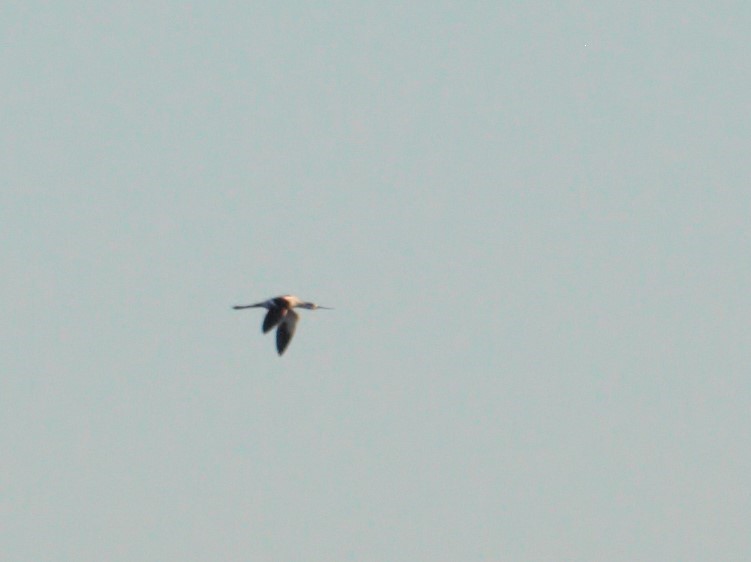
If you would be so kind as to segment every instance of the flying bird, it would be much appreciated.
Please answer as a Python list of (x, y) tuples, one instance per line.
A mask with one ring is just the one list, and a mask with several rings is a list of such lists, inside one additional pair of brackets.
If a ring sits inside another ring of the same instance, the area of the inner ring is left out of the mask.
[(262, 326), (263, 333), (267, 333), (277, 326), (276, 343), (278, 354), (282, 355), (288, 346), (294, 334), (299, 316), (293, 309), (298, 308), (305, 308), (311, 310), (322, 309), (333, 310), (328, 307), (320, 306), (314, 303), (301, 301), (298, 297), (290, 295), (277, 296), (262, 302), (248, 305), (239, 305), (232, 307), (236, 310), (251, 308), (264, 308), (268, 311), (264, 319)]

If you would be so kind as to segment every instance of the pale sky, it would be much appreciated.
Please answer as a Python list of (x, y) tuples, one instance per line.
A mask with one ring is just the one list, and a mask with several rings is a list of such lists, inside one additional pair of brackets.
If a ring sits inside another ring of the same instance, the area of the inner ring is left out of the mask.
[[(751, 558), (751, 230), (750, 4), (742, 2), (360, 2), (6, 2), (1, 9), (0, 237), (2, 324), (0, 330), (0, 557), (4, 562), (271, 561), (745, 562)], [(288, 293), (337, 309), (303, 312), (288, 353), (278, 358), (272, 335), (261, 335), (262, 310), (234, 311), (230, 307)]]

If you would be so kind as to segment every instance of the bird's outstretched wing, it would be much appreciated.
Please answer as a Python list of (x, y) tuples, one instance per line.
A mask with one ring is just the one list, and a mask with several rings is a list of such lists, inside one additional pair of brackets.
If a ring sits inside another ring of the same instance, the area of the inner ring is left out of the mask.
[(270, 307), (265, 317), (263, 323), (262, 327), (263, 333), (267, 333), (280, 323), (284, 318), (288, 311), (288, 309), (281, 307)]
[(277, 330), (276, 338), (278, 354), (281, 356), (288, 346), (294, 334), (299, 315), (290, 309), (284, 317)]

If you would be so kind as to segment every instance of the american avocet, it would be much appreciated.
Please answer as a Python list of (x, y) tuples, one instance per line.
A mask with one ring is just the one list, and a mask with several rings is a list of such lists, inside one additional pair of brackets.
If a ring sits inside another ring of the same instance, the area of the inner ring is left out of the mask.
[(269, 299), (263, 302), (247, 305), (238, 305), (232, 308), (237, 309), (243, 309), (260, 307), (268, 310), (262, 325), (263, 333), (267, 333), (278, 325), (276, 341), (278, 353), (281, 357), (288, 346), (294, 334), (299, 315), (292, 309), (303, 308), (312, 310), (319, 309), (330, 309), (332, 308), (320, 306), (314, 303), (301, 301), (297, 296), (285, 295)]

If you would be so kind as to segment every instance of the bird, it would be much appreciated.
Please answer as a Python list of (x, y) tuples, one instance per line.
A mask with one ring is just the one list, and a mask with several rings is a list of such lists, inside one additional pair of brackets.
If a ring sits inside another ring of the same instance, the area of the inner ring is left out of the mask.
[(283, 295), (253, 304), (232, 306), (236, 310), (254, 308), (264, 308), (268, 311), (261, 326), (264, 334), (277, 327), (276, 338), (276, 345), (279, 357), (285, 352), (294, 334), (299, 317), (293, 308), (303, 308), (311, 310), (321, 309), (332, 310), (332, 308), (318, 305), (314, 303), (303, 301), (294, 295)]

